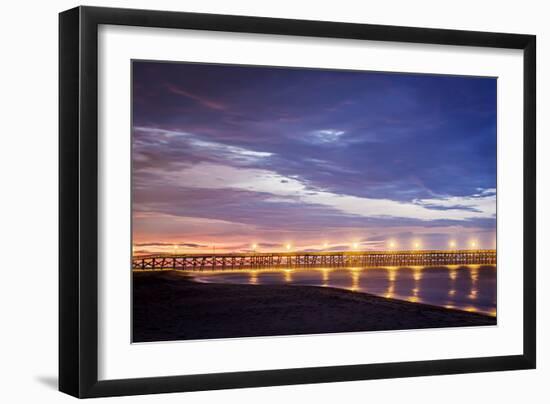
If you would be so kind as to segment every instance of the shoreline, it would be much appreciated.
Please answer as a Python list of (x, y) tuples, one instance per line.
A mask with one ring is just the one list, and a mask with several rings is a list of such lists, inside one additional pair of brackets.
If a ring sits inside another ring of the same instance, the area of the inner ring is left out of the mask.
[(496, 325), (496, 317), (476, 313), (395, 299), (330, 287), (291, 285), (253, 285), (198, 282), (180, 271), (133, 271), (133, 342), (143, 342), (250, 337), (351, 332)]

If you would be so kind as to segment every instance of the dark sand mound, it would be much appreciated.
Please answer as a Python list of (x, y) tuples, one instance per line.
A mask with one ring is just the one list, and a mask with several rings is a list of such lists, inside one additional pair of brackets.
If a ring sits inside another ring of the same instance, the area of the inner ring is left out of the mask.
[(309, 286), (277, 285), (240, 285), (196, 283), (182, 272), (166, 271), (162, 272), (133, 272), (133, 342), (139, 342), (265, 336), (408, 329), (492, 325), (496, 325), (496, 318), (479, 314), (396, 300), (338, 289)]

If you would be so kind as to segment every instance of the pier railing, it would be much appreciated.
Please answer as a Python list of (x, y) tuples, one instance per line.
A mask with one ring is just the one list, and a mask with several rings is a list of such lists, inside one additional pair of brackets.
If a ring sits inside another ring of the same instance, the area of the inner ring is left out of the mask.
[(309, 267), (323, 266), (338, 267), (346, 267), (363, 266), (367, 267), (386, 266), (422, 266), (445, 265), (472, 265), (479, 264), (496, 265), (496, 250), (454, 250), (450, 251), (436, 250), (415, 250), (413, 251), (360, 251), (338, 252), (293, 252), (271, 253), (221, 254), (154, 255), (133, 257), (131, 267), (135, 270), (159, 270), (168, 269), (191, 270), (213, 270), (258, 268)]

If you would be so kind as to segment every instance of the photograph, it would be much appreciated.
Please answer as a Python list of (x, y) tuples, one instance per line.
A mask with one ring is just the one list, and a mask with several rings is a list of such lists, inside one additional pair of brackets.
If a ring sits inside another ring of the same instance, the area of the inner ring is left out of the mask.
[(475, 326), (495, 326), (497, 321), (496, 204), (497, 78), (485, 77), (132, 60), (132, 342), (145, 342)]

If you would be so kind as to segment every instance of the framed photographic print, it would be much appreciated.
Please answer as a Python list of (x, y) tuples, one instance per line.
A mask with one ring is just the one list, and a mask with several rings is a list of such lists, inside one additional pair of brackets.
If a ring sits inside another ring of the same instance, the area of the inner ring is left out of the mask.
[(524, 35), (156, 11), (80, 7), (60, 13), (60, 390), (79, 398), (535, 368), (535, 36)]

